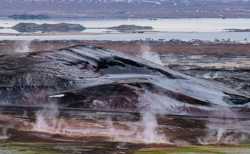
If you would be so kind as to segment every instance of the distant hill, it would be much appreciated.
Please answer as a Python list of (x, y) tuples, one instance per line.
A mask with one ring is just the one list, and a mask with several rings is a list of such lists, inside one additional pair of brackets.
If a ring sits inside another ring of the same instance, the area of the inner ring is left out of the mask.
[(109, 18), (125, 18), (132, 17), (155, 18), (159, 17), (170, 18), (193, 17), (228, 17), (226, 18), (235, 17), (250, 17), (250, 0), (0, 0), (0, 16), (6, 16), (22, 14), (45, 14), (50, 16), (69, 17), (86, 17)]
[(18, 15), (12, 15), (8, 16), (8, 18), (17, 19), (27, 20), (32, 19), (49, 19), (49, 16), (45, 15), (41, 15), (37, 14), (38, 15), (26, 14), (22, 14)]

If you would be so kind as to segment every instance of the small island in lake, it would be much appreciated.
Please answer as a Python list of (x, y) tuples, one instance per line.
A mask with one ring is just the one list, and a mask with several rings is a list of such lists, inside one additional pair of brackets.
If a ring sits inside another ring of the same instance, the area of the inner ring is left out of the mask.
[(225, 29), (225, 31), (230, 32), (250, 32), (250, 29)]
[(118, 32), (141, 32), (146, 31), (153, 30), (153, 27), (149, 26), (145, 26), (131, 25), (118, 25), (120, 26), (116, 26), (108, 28), (108, 29), (120, 31)]
[(11, 28), (19, 32), (75, 32), (82, 31), (86, 29), (85, 27), (79, 24), (62, 23), (54, 24), (45, 24), (27, 23), (20, 23), (16, 25)]

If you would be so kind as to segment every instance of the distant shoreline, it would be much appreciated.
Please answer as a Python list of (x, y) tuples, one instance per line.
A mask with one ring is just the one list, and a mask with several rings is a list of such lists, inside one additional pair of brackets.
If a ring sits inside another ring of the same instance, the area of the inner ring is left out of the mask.
[[(98, 19), (96, 20), (55, 20), (51, 19), (38, 21), (38, 20), (21, 21), (7, 20), (0, 20), (1, 24), (0, 27), (6, 27), (6, 29), (0, 29), (0, 40), (33, 40), (35, 39), (48, 40), (105, 40), (120, 41), (143, 40), (161, 40), (165, 41), (173, 39), (181, 40), (186, 41), (194, 40), (215, 41), (230, 41), (243, 42), (245, 43), (250, 42), (250, 32), (229, 32), (225, 29), (230, 28), (235, 28), (242, 29), (246, 27), (250, 27), (250, 19), (231, 19), (199, 19), (195, 18), (195, 19), (183, 19), (178, 20), (172, 19), (167, 20), (159, 19), (158, 21), (140, 20), (115, 20), (111, 21), (107, 20), (102, 21)], [(14, 30), (8, 28), (23, 22), (24, 23), (35, 23), (39, 25), (45, 24), (55, 24), (62, 23), (79, 24), (85, 27), (86, 29), (81, 31), (73, 32), (69, 31), (67, 32), (63, 31), (59, 32), (50, 32), (39, 30), (35, 32), (25, 33), (27, 32), (20, 33)], [(143, 27), (152, 27), (152, 29), (143, 29)], [(119, 25), (127, 25), (124, 27), (119, 27)], [(118, 31), (121, 29), (123, 31)]]

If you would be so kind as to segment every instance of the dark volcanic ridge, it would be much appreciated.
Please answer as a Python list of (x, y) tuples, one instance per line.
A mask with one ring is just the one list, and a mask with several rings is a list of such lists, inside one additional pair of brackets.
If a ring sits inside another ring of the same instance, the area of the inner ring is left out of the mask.
[(249, 97), (241, 92), (225, 87), (224, 85), (188, 76), (137, 57), (131, 57), (118, 52), (92, 46), (78, 45), (57, 50), (9, 54), (0, 55), (0, 79), (1, 117), (0, 122), (7, 131), (7, 136), (11, 138), (11, 130), (29, 133), (33, 132), (53, 135), (54, 139), (61, 138), (69, 138), (73, 140), (78, 140), (88, 137), (101, 137), (107, 140), (138, 143), (153, 143), (176, 144), (180, 143), (203, 144), (227, 144), (247, 142), (249, 135), (249, 127), (247, 123), (249, 115)]

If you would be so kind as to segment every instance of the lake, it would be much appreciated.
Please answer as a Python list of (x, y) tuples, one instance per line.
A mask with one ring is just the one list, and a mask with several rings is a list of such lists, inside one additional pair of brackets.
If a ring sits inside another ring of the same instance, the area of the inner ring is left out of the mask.
[[(223, 40), (227, 40), (229, 39), (233, 41), (244, 42), (250, 42), (250, 32), (226, 32), (225, 29), (250, 29), (250, 19), (235, 19), (205, 18), (183, 19), (159, 19), (155, 20), (145, 19), (59, 19), (37, 20), (16, 20), (5, 18), (0, 18), (0, 27), (4, 27), (6, 28), (11, 27), (21, 22), (31, 22), (40, 24), (45, 23), (71, 23), (80, 24), (88, 28), (78, 35), (67, 34), (61, 35), (44, 35), (40, 36), (39, 34), (29, 35), (20, 35), (17, 31), (9, 29), (0, 29), (0, 40), (31, 40), (35, 39), (46, 40), (66, 40), (70, 39), (79, 40), (140, 40), (151, 39), (156, 40), (160, 39), (164, 40), (177, 39), (188, 41), (193, 39), (197, 39), (209, 41), (212, 41), (216, 39)], [(109, 30), (106, 28), (120, 25), (124, 24), (132, 24), (142, 26), (151, 26), (154, 28), (154, 32), (136, 33), (121, 33), (113, 30)], [(17, 34), (15, 35), (8, 35), (10, 34)]]

